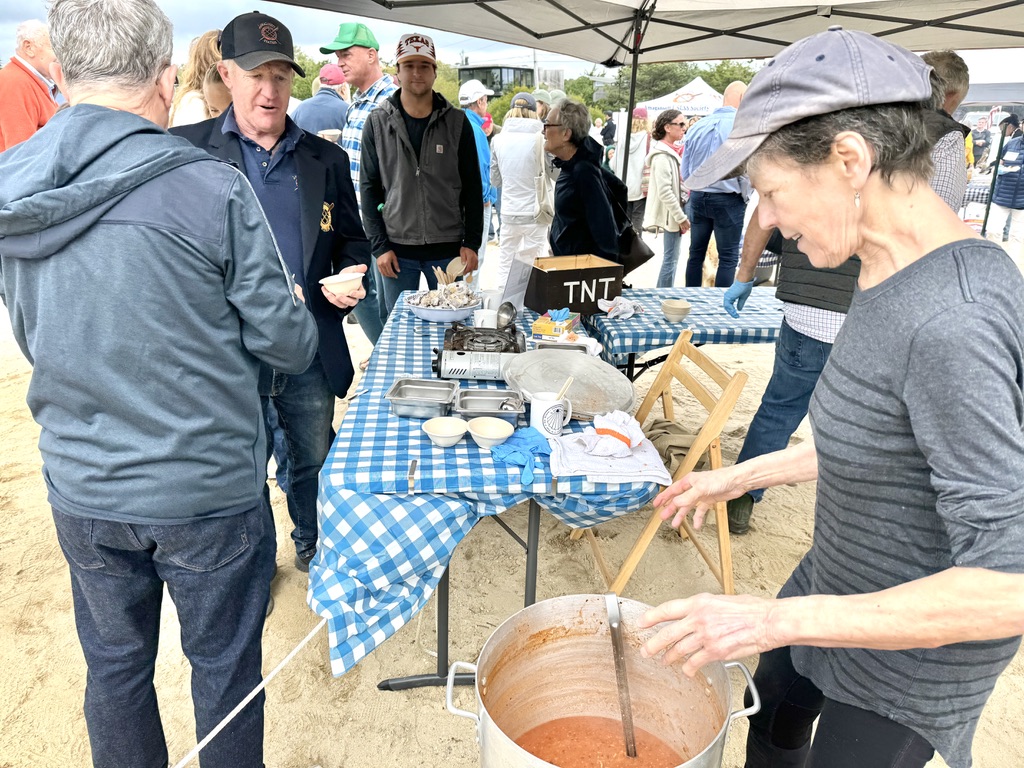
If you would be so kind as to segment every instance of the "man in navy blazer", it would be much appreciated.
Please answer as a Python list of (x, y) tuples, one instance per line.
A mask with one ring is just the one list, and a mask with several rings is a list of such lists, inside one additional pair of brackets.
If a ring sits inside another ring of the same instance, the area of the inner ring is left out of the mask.
[(349, 170), (349, 157), (339, 146), (302, 131), (286, 114), (294, 74), (304, 74), (295, 60), (290, 32), (279, 20), (254, 11), (235, 18), (223, 30), (221, 42), (223, 60), (217, 66), (232, 95), (232, 106), (217, 118), (171, 131), (237, 167), (249, 180), (261, 204), (284, 261), (318, 326), (319, 354), (304, 373), (290, 376), (268, 368), (261, 371), (260, 393), (265, 415), (272, 400), (285, 434), (290, 471), (287, 499), (296, 550), (295, 566), (306, 572), (317, 547), (317, 477), (330, 448), (335, 397), (344, 397), (354, 375), (344, 330), (344, 317), (366, 293), (361, 285), (346, 295), (335, 295), (318, 284), (321, 278), (343, 271), (366, 273), (371, 252), (362, 227)]

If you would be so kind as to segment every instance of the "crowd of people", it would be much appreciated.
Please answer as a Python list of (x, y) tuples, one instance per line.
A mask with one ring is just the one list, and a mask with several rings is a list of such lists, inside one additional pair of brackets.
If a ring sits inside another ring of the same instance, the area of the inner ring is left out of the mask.
[[(153, 679), (164, 587), (176, 606), (192, 671), (197, 736), (205, 736), (258, 683), (277, 552), (266, 467), (275, 448), (291, 521), (295, 568), (306, 572), (318, 548), (317, 480), (333, 439), (333, 410), (356, 376), (344, 329), (351, 314), (375, 343), (400, 294), (460, 259), (467, 273), (480, 267), (497, 208), (497, 275), (504, 281), (519, 251), (590, 254), (620, 261), (623, 226), (661, 234), (664, 254), (657, 285), (674, 286), (682, 235), (691, 233), (684, 283), (700, 286), (713, 235), (726, 311), (741, 313), (766, 246), (783, 254), (777, 289), (784, 315), (773, 374), (735, 466), (682, 478), (655, 500), (667, 520), (728, 502), (730, 529), (742, 535), (767, 486), (817, 479), (814, 544), (776, 600), (704, 595), (654, 608), (644, 623), (669, 622), (645, 647), (695, 671), (704, 662), (761, 653), (756, 679), (765, 706), (751, 721), (747, 765), (924, 765), (937, 749), (954, 768), (969, 766), (972, 734), (993, 685), (1016, 651), (1024, 624), (1022, 536), (1024, 457), (1024, 278), (1002, 249), (975, 236), (957, 215), (966, 186), (968, 140), (983, 162), (989, 146), (950, 117), (968, 89), (967, 65), (951, 50), (917, 56), (870, 35), (834, 28), (785, 49), (750, 83), (726, 87), (722, 106), (699, 120), (675, 110), (634, 110), (625, 127), (557, 91), (517, 92), (499, 125), (487, 111), (492, 91), (476, 79), (463, 84), (455, 106), (435, 90), (438, 57), (431, 37), (414, 31), (396, 41), (394, 76), (385, 74), (374, 32), (363, 23), (346, 22), (320, 51), (337, 59), (319, 69), (315, 96), (295, 108), (291, 96), (295, 76), (304, 77), (286, 24), (261, 12), (244, 13), (196, 39), (180, 75), (172, 62), (172, 25), (153, 0), (52, 0), (48, 20), (19, 26), (16, 56), (0, 72), (0, 290), (19, 346), (34, 368), (27, 402), (41, 429), (39, 446), (58, 539), (70, 572), (76, 624), (88, 671), (84, 710), (95, 765), (160, 766), (169, 763)], [(202, 753), (203, 767), (263, 765), (263, 694), (259, 694)], [(1008, 117), (992, 208), (1017, 239), (1024, 227), (1024, 137)], [(319, 280), (343, 271), (363, 276), (349, 293), (332, 293)], [(809, 411), (815, 440), (787, 449), (790, 435)], [(760, 202), (743, 226), (752, 189)], [(631, 148), (616, 154), (623, 130)]]

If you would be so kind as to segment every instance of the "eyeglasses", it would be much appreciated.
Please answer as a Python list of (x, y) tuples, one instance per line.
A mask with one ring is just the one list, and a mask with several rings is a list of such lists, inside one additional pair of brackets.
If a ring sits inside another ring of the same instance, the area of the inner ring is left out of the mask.
[(547, 129), (549, 127), (559, 127), (563, 125), (560, 123), (556, 123), (546, 122), (546, 121), (542, 123), (543, 129)]
[(686, 121), (678, 122), (673, 121), (675, 122), (670, 122), (669, 125), (679, 126), (681, 127), (686, 125)]

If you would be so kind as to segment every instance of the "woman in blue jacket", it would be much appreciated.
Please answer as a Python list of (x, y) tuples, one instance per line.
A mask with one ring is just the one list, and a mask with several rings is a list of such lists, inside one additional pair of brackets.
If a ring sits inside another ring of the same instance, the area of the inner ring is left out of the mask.
[(1008, 217), (1010, 222), (1010, 234), (1011, 252), (1015, 249), (1019, 250), (1024, 242), (1024, 173), (1021, 168), (1024, 163), (1024, 137), (1018, 137), (1008, 141), (1004, 146), (997, 169), (998, 176), (994, 191), (987, 229), (989, 240), (1000, 240)]

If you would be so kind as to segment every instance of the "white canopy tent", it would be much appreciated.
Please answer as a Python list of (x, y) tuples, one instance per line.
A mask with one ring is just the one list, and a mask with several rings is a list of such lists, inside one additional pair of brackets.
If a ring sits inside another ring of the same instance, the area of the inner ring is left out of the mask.
[(331, 10), (344, 14), (391, 20), (559, 53), (610, 65), (689, 60), (767, 58), (796, 40), (836, 24), (867, 31), (913, 50), (991, 48), (1024, 46), (1024, 0), (850, 0), (826, 5), (797, 0), (282, 0), (287, 4)]
[(336, 11), (342, 14), (390, 20), (559, 53), (610, 66), (634, 65), (628, 109), (634, 104), (636, 64), (670, 61), (760, 58), (772, 56), (792, 42), (837, 24), (874, 34), (913, 50), (993, 48), (1024, 46), (1024, 0), (848, 0), (823, 6), (800, 0), (278, 0), (286, 4)]
[(718, 93), (699, 76), (682, 87), (670, 93), (654, 99), (638, 103), (636, 107), (645, 107), (649, 113), (657, 113), (667, 109), (676, 109), (688, 116), (698, 115), (703, 116), (708, 114), (723, 105), (723, 95)]

